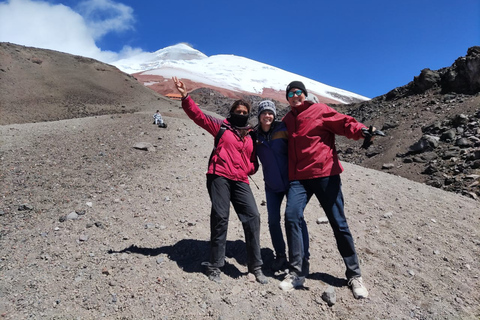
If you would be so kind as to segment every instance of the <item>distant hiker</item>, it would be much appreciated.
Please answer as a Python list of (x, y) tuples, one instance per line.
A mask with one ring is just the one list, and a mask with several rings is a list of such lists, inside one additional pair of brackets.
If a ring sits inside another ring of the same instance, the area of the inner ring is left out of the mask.
[(293, 81), (286, 87), (286, 97), (291, 108), (283, 119), (289, 134), (289, 173), (290, 187), (288, 195), (285, 216), (288, 245), (292, 255), (289, 259), (293, 269), (281, 284), (280, 288), (291, 288), (303, 285), (305, 278), (302, 267), (305, 255), (302, 251), (303, 237), (301, 225), (304, 221), (304, 209), (312, 195), (316, 196), (322, 207), (330, 223), (336, 240), (337, 246), (346, 266), (346, 276), (355, 298), (366, 298), (368, 293), (361, 276), (359, 263), (353, 240), (344, 212), (344, 202), (341, 187), (340, 174), (343, 170), (338, 158), (335, 146), (335, 135), (341, 135), (354, 140), (364, 138), (362, 129), (367, 127), (358, 122), (354, 118), (340, 113), (325, 104), (306, 101), (307, 91), (303, 83), (299, 81)]
[[(258, 110), (258, 119), (256, 153), (262, 165), (265, 187), (265, 192), (268, 217), (268, 225), (271, 239), (275, 254), (275, 259), (270, 267), (274, 271), (284, 270), (287, 266), (286, 247), (283, 235), (281, 223), (281, 204), (288, 191), (289, 186), (288, 173), (288, 133), (285, 124), (280, 121), (276, 121), (276, 106), (271, 100), (264, 100), (259, 103)], [(303, 245), (301, 249), (305, 258), (304, 267), (308, 269), (309, 247), (308, 230), (304, 220), (302, 225)]]
[(164, 122), (162, 117), (158, 109), (155, 114), (153, 116), (154, 120), (153, 124), (155, 124), (159, 126), (159, 127), (166, 128), (167, 126), (165, 122)]
[(262, 271), (262, 261), (260, 249), (260, 215), (253, 194), (249, 185), (248, 175), (255, 173), (259, 167), (254, 152), (253, 139), (249, 133), (253, 130), (248, 124), (248, 116), (250, 112), (250, 105), (242, 100), (235, 101), (231, 107), (228, 118), (224, 120), (204, 114), (188, 94), (185, 84), (173, 76), (174, 84), (182, 97), (182, 107), (188, 116), (198, 125), (215, 137), (215, 144), (209, 161), (207, 175), (207, 188), (212, 203), (210, 217), (210, 260), (204, 264), (207, 268), (206, 272), (209, 279), (216, 282), (220, 282), (220, 268), (224, 266), (230, 204), (231, 202), (242, 224), (245, 236), (248, 271), (254, 275), (257, 281), (263, 284), (268, 282)]

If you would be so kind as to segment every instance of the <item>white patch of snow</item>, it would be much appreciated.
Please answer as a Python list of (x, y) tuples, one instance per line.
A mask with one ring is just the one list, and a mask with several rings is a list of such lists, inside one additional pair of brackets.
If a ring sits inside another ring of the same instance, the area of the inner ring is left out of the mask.
[(150, 82), (146, 82), (142, 83), (146, 86), (150, 86), (158, 83), (160, 82), (152, 81)]
[(124, 72), (129, 73), (139, 73), (147, 75), (157, 75), (169, 79), (174, 76), (185, 79), (234, 91), (241, 91), (261, 94), (266, 87), (274, 90), (283, 91), (290, 82), (295, 80), (302, 81), (307, 89), (315, 94), (345, 103), (350, 103), (349, 98), (364, 100), (369, 100), (369, 98), (344, 90), (330, 86), (290, 72), (262, 63), (246, 58), (233, 55), (214, 55), (209, 57), (185, 44), (178, 44), (157, 51), (153, 53), (144, 53), (130, 58), (111, 63)]

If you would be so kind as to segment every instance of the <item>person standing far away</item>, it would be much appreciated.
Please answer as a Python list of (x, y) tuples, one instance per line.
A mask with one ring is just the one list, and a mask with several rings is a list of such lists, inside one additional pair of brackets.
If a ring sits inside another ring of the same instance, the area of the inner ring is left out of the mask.
[[(271, 266), (272, 271), (278, 271), (283, 270), (287, 267), (286, 246), (283, 235), (281, 223), (281, 205), (283, 200), (286, 196), (289, 188), (288, 171), (288, 133), (285, 124), (280, 121), (276, 121), (276, 107), (273, 101), (267, 100), (259, 102), (258, 109), (258, 126), (256, 132), (257, 141), (256, 144), (256, 153), (262, 165), (264, 179), (269, 231), (275, 254), (275, 258)], [(303, 243), (305, 254), (305, 259), (304, 263), (308, 263), (309, 251), (309, 243), (307, 226), (304, 220), (302, 226)]]
[(338, 249), (346, 267), (345, 273), (348, 285), (352, 290), (354, 297), (358, 299), (368, 297), (368, 292), (364, 284), (354, 243), (344, 212), (344, 201), (341, 186), (340, 174), (343, 170), (338, 158), (335, 146), (335, 135), (341, 135), (354, 140), (364, 138), (362, 128), (367, 128), (352, 117), (340, 113), (325, 104), (312, 102), (307, 100), (308, 93), (303, 83), (299, 81), (293, 81), (286, 88), (286, 97), (291, 109), (283, 119), (289, 134), (289, 174), (290, 186), (285, 213), (286, 229), (289, 248), (292, 250), (291, 264), (293, 270), (280, 285), (281, 289), (290, 289), (302, 282), (302, 241), (301, 223), (303, 219), (304, 209), (311, 196), (315, 195), (322, 207), (328, 219), (336, 241)]
[[(248, 124), (250, 106), (246, 101), (240, 100), (235, 101), (232, 105), (227, 119), (223, 120), (203, 113), (188, 94), (185, 84), (176, 77), (173, 77), (174, 84), (182, 97), (182, 107), (187, 115), (199, 126), (209, 132), (217, 141), (208, 164), (207, 177), (207, 189), (211, 200), (210, 227), (210, 257), (208, 262), (203, 263), (206, 267), (206, 273), (209, 279), (216, 282), (221, 282), (221, 269), (224, 265), (230, 205), (232, 204), (243, 226), (245, 237), (248, 272), (253, 274), (259, 283), (266, 284), (268, 280), (263, 273), (260, 246), (260, 215), (252, 192), (249, 184), (248, 175), (254, 174), (258, 168), (258, 164), (254, 150), (253, 139), (249, 133), (253, 130)], [(222, 132), (220, 137), (218, 132)]]

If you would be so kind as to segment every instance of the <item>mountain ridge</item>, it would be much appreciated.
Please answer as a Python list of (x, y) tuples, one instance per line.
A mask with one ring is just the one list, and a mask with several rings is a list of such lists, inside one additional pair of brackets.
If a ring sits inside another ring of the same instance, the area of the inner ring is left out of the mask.
[(267, 98), (278, 99), (287, 85), (293, 79), (303, 81), (308, 88), (322, 101), (332, 103), (348, 103), (366, 101), (368, 98), (352, 92), (333, 87), (275, 67), (243, 57), (225, 54), (215, 55), (208, 57), (199, 51), (185, 44), (176, 44), (156, 51), (152, 53), (143, 53), (133, 57), (111, 63), (124, 72), (134, 75), (137, 79), (159, 93), (166, 95), (170, 89), (165, 87), (163, 83), (174, 76), (190, 80), (192, 89), (207, 87), (223, 92), (228, 91), (234, 94), (258, 95)]

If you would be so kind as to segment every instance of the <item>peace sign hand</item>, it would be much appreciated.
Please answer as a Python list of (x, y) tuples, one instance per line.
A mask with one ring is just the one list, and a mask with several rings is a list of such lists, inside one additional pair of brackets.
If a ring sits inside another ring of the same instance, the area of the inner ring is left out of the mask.
[(178, 80), (178, 78), (174, 76), (172, 79), (173, 80), (177, 90), (182, 96), (182, 98), (185, 98), (187, 95), (187, 89), (185, 85), (182, 81)]

